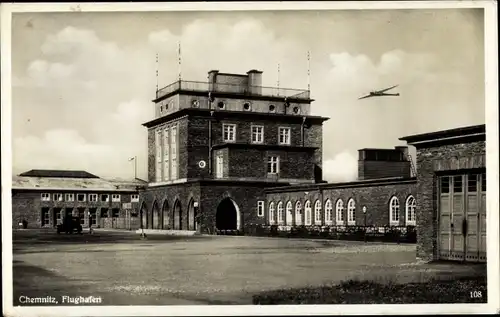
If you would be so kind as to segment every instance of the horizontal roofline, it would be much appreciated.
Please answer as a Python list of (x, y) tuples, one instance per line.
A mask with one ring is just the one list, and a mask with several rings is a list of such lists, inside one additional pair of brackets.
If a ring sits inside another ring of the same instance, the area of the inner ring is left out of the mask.
[(401, 141), (405, 141), (409, 144), (420, 142), (438, 141), (449, 138), (462, 137), (467, 137), (477, 135), (485, 134), (486, 130), (486, 124), (481, 124), (483, 125), (478, 125), (462, 127), (451, 129), (427, 133), (412, 135), (400, 138)]
[(349, 182), (329, 183), (323, 183), (308, 185), (294, 185), (292, 186), (272, 188), (266, 189), (266, 193), (292, 192), (290, 191), (316, 190), (333, 189), (342, 188), (365, 187), (378, 186), (396, 184), (407, 184), (416, 183), (416, 177), (392, 177), (390, 178), (383, 178), (364, 180), (358, 180)]

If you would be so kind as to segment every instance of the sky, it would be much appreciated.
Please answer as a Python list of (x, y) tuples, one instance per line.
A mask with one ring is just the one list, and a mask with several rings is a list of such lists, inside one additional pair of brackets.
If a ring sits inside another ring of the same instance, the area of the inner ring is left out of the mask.
[[(138, 177), (147, 178), (147, 129), (140, 124), (153, 119), (156, 78), (156, 54), (159, 55), (159, 86), (166, 86), (178, 78), (177, 46), (180, 40), (182, 48), (182, 79), (205, 82), (208, 70), (242, 74), (251, 69), (263, 70), (263, 86), (277, 86), (278, 76), (277, 65), (280, 64), (279, 87), (307, 89), (307, 52), (311, 51), (310, 74), (312, 114), (330, 117), (323, 125), (323, 177), (330, 182), (355, 180), (357, 175), (357, 149), (369, 147), (391, 148), (406, 144), (397, 138), (409, 135), (485, 123), (484, 20), (482, 9), (432, 9), (396, 10), (207, 12), (55, 13), (14, 13), (12, 20), (12, 108), (13, 174), (32, 169), (83, 169), (102, 177), (133, 178), (134, 170), (130, 157), (138, 157)], [(357, 99), (368, 91), (399, 85), (394, 91), (400, 93), (399, 97)]]

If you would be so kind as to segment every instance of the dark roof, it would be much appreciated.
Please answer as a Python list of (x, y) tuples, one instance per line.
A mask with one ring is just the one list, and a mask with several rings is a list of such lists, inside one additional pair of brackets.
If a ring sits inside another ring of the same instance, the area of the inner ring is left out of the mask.
[(417, 142), (438, 141), (447, 138), (466, 137), (481, 134), (485, 134), (485, 124), (480, 125), (470, 126), (439, 131), (428, 133), (413, 135), (400, 138), (399, 140), (405, 141), (409, 143), (409, 144)]
[(71, 170), (50, 170), (34, 169), (20, 174), (19, 176), (28, 177), (44, 177), (65, 178), (100, 178), (97, 176), (92, 174), (85, 171)]
[[(357, 150), (360, 151), (380, 151), (391, 152), (400, 151), (401, 147), (399, 148), (388, 149), (386, 148), (364, 148)], [(408, 148), (405, 146), (403, 146), (403, 148)]]

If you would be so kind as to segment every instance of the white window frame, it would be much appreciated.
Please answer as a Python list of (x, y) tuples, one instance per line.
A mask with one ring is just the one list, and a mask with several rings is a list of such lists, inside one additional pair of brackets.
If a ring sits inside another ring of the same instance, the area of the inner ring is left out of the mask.
[(51, 201), (51, 197), (50, 193), (41, 193), (41, 201)]
[[(223, 126), (223, 141), (226, 142), (236, 142), (236, 124), (226, 123), (224, 123)], [(227, 129), (227, 139), (226, 136), (226, 127)], [(232, 132), (231, 130), (232, 128)]]
[(112, 194), (111, 196), (112, 202), (121, 202), (121, 195), (119, 194)]
[(274, 225), (276, 221), (275, 216), (275, 209), (274, 202), (270, 202), (269, 207), (269, 224)]
[(73, 202), (75, 199), (74, 194), (72, 193), (69, 193), (65, 194), (65, 201), (69, 202)]
[(304, 206), (305, 216), (305, 225), (312, 225), (312, 213), (311, 202), (308, 200), (307, 200)]
[[(279, 174), (280, 166), (280, 160), (279, 156), (268, 156), (267, 165), (267, 173), (270, 174)], [(269, 166), (271, 166), (271, 171), (269, 171)], [(273, 168), (274, 167), (276, 168)]]
[(336, 224), (339, 225), (344, 225), (344, 204), (342, 199), (338, 199), (336, 203)]
[[(76, 200), (79, 202), (86, 202), (86, 194), (82, 194), (78, 193), (76, 196)], [(83, 197), (83, 199), (81, 200), (79, 200), (79, 196), (82, 195)]]
[(286, 205), (286, 214), (285, 223), (288, 225), (292, 225), (293, 223), (293, 206), (291, 201), (288, 201)]
[(263, 201), (258, 201), (257, 204), (257, 216), (260, 217), (264, 217), (265, 211), (265, 202)]
[[(289, 127), (279, 127), (278, 141), (280, 145), (290, 145), (291, 143), (291, 128)], [(283, 136), (283, 141), (282, 139)]]
[(350, 198), (348, 202), (347, 208), (348, 214), (347, 212), (348, 216), (347, 222), (348, 220), (348, 225), (356, 225), (356, 204), (353, 198)]
[(330, 199), (327, 199), (325, 203), (325, 224), (328, 225), (332, 225), (333, 223), (333, 216), (332, 218), (333, 211), (333, 207), (332, 203)]
[(277, 207), (277, 219), (278, 217), (277, 221), (279, 225), (283, 225), (285, 223), (284, 214), (283, 202), (281, 201), (279, 201)]
[(97, 208), (90, 208), (88, 212), (89, 218), (91, 214), (92, 214), (90, 210), (93, 209), (95, 210), (95, 212), (92, 216), (91, 221), (91, 225), (93, 225), (93, 226), (97, 224), (97, 215), (98, 211)]
[[(251, 128), (251, 143), (257, 144), (261, 144), (264, 143), (264, 126), (258, 125), (252, 125)], [(255, 140), (254, 138), (255, 135)]]
[(156, 182), (160, 182), (162, 179), (162, 146), (163, 141), (162, 132), (163, 128), (159, 128), (155, 130), (155, 178)]
[(177, 143), (178, 137), (178, 129), (177, 125), (170, 127), (170, 156), (171, 162), (170, 175), (170, 179), (175, 181), (178, 177), (178, 141)]
[(216, 178), (223, 178), (224, 176), (224, 157), (222, 153), (220, 153), (216, 155)]
[(302, 203), (299, 201), (297, 201), (295, 205), (295, 225), (302, 225)]
[(416, 224), (416, 200), (413, 195), (410, 195), (407, 199), (405, 205), (405, 211), (406, 209), (405, 215), (406, 225), (413, 226), (417, 225)]
[(42, 226), (49, 226), (50, 224), (50, 209), (48, 208), (42, 208), (42, 216), (41, 223), (42, 221)]
[(321, 215), (322, 209), (321, 202), (320, 200), (316, 200), (315, 202), (314, 209), (314, 221), (315, 225), (321, 225), (322, 223)]
[(89, 194), (88, 197), (88, 201), (91, 202), (98, 202), (99, 196), (98, 194)]
[[(109, 202), (110, 200), (110, 195), (108, 194), (101, 194), (100, 197), (101, 198), (100, 201), (103, 202)], [(105, 200), (103, 200), (104, 195), (105, 196), (107, 196), (107, 199)]]
[(53, 196), (53, 201), (63, 201), (63, 194), (61, 193), (54, 193)]
[(391, 226), (395, 226), (399, 225), (399, 215), (400, 207), (399, 200), (396, 196), (392, 196), (389, 203), (389, 221)]
[(132, 194), (131, 197), (131, 202), (139, 202), (139, 194)]

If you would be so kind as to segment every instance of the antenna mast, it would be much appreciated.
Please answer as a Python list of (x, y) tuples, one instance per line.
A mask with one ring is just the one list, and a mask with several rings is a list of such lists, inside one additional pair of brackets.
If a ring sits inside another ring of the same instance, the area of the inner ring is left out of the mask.
[(178, 47), (178, 79), (180, 82), (181, 78), (181, 74), (182, 70), (181, 63), (181, 43), (179, 40)]
[(278, 62), (277, 69), (277, 75), (278, 73), (277, 81), (278, 95), (279, 97), (280, 85), (280, 65)]
[(159, 85), (159, 55), (160, 54), (156, 53), (156, 92), (158, 91)]
[(308, 87), (308, 91), (310, 91), (310, 51), (308, 51), (307, 54), (307, 75)]

